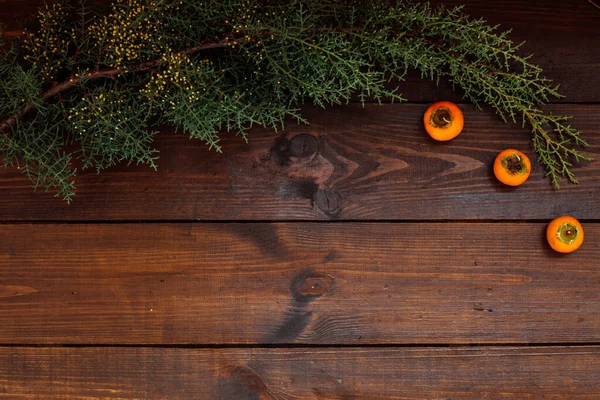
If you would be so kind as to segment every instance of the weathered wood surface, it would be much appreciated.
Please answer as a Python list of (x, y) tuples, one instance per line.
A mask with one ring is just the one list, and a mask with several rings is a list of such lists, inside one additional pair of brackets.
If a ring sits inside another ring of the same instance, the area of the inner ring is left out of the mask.
[(561, 257), (548, 248), (544, 238), (545, 223), (402, 223), (334, 223), (216, 224), (0, 225), (0, 343), (31, 344), (271, 344), (276, 343), (345, 344), (549, 343), (600, 342), (600, 224), (585, 224), (586, 242), (577, 253)]
[[(585, 0), (568, 1), (564, 0), (535, 0), (531, 1), (509, 0), (488, 1), (474, 0), (435, 0), (433, 4), (444, 4), (449, 7), (461, 5), (465, 5), (464, 12), (474, 17), (482, 17), (492, 24), (501, 24), (503, 28), (513, 30), (512, 37), (515, 42), (527, 41), (522, 48), (523, 54), (534, 54), (532, 61), (543, 67), (547, 76), (561, 84), (562, 92), (569, 102), (600, 102), (600, 76), (596, 73), (600, 68), (600, 31), (598, 27), (600, 16), (598, 10)], [(452, 92), (450, 84), (442, 82), (439, 88), (431, 82), (422, 81), (417, 74), (411, 74), (407, 81), (399, 85), (408, 100), (429, 102), (446, 98), (457, 100), (461, 98)], [(19, 20), (24, 20), (36, 12), (41, 0), (0, 0), (0, 23), (7, 25), (7, 34), (11, 39), (20, 34)], [(109, 1), (107, 0), (92, 0), (95, 4)]]
[(0, 399), (136, 399), (303, 400), (357, 400), (446, 399), (476, 400), (485, 399), (596, 399), (600, 397), (598, 374), (600, 367), (600, 351), (599, 347), (462, 348), (413, 349), (409, 348), (305, 349), (172, 349), (150, 348), (4, 348), (0, 349)]
[[(585, 222), (586, 242), (580, 251), (564, 257), (550, 251), (544, 239), (545, 224), (518, 221), (497, 223), (328, 223), (0, 224), (0, 344), (0, 399), (271, 399), (380, 400), (403, 399), (599, 399), (600, 346), (525, 346), (531, 343), (600, 343), (600, 223)], [(528, 132), (465, 105), (466, 130), (452, 143), (433, 143), (422, 130), (421, 117), (427, 103), (442, 99), (461, 100), (445, 81), (438, 87), (412, 74), (400, 87), (406, 98), (419, 104), (307, 110), (310, 127), (289, 126), (283, 134), (255, 129), (248, 145), (239, 138), (224, 138), (224, 156), (210, 152), (200, 143), (166, 132), (158, 136), (159, 173), (143, 167), (118, 167), (97, 176), (92, 170), (79, 175), (76, 201), (70, 208), (48, 193), (32, 193), (29, 182), (15, 170), (0, 170), (0, 221), (305, 220), (547, 220), (563, 213), (587, 220), (600, 220), (600, 172), (597, 161), (575, 170), (583, 184), (552, 191), (537, 164), (528, 184), (515, 190), (503, 187), (494, 180), (490, 166), (497, 152), (508, 146), (530, 151)], [(583, 130), (591, 145), (589, 152), (600, 159), (600, 12), (587, 1), (451, 0), (446, 5), (466, 4), (465, 13), (512, 28), (515, 41), (528, 40), (522, 49), (561, 85), (566, 98), (548, 109), (560, 114), (574, 114), (573, 125)], [(18, 33), (17, 20), (35, 12), (39, 0), (0, 0), (0, 19), (13, 39)], [(263, 348), (282, 343), (363, 346), (355, 348)], [(472, 344), (525, 344), (521, 347), (444, 347)], [(251, 348), (193, 348), (202, 344), (255, 346)], [(392, 344), (440, 345), (426, 348), (367, 346)], [(85, 345), (81, 347), (22, 347), (47, 344)]]
[[(425, 133), (421, 121), (426, 105), (397, 105), (361, 107), (354, 105), (326, 110), (308, 109), (306, 115), (313, 122), (307, 126), (291, 125), (282, 135), (266, 130), (252, 130), (248, 145), (241, 138), (231, 137), (223, 140), (224, 154), (209, 151), (203, 144), (181, 135), (160, 135), (155, 146), (162, 152), (158, 172), (146, 167), (124, 166), (101, 172), (87, 171), (78, 175), (78, 194), (71, 206), (45, 192), (32, 193), (30, 182), (15, 169), (0, 171), (0, 220), (250, 220), (327, 219), (363, 220), (378, 219), (425, 220), (470, 219), (548, 219), (560, 214), (571, 214), (581, 219), (600, 219), (600, 163), (593, 162), (575, 169), (581, 185), (565, 183), (560, 191), (552, 189), (541, 167), (535, 161), (532, 175), (525, 185), (516, 189), (503, 186), (493, 177), (492, 164), (498, 152), (505, 148), (522, 149), (531, 155), (529, 132), (514, 124), (504, 124), (491, 112), (479, 112), (465, 105), (466, 127), (459, 137), (448, 143), (436, 143)], [(598, 159), (600, 150), (600, 105), (550, 106), (551, 110), (574, 115), (573, 124), (583, 130), (591, 145), (587, 151)]]

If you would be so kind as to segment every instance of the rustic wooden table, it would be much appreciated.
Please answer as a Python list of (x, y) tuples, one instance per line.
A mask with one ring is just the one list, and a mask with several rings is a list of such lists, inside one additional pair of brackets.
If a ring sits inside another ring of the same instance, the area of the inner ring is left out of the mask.
[[(222, 156), (183, 136), (162, 134), (156, 143), (161, 152), (158, 173), (142, 167), (114, 168), (98, 176), (92, 171), (78, 175), (78, 198), (70, 208), (47, 192), (32, 193), (28, 181), (12, 168), (0, 173), (0, 399), (367, 399), (600, 398), (600, 162), (576, 169), (582, 184), (552, 191), (537, 164), (527, 185), (512, 191), (494, 180), (490, 166), (498, 151), (509, 146), (530, 151), (527, 130), (504, 124), (491, 111), (479, 112), (465, 104), (466, 128), (458, 140), (440, 145), (428, 139), (419, 122), (428, 103), (443, 99), (461, 100), (444, 82), (439, 87), (412, 76), (401, 88), (411, 102), (399, 105), (339, 107), (328, 111), (305, 109), (313, 122), (309, 127), (290, 126), (282, 135), (268, 130), (252, 130), (250, 144), (232, 136), (224, 139)], [(560, 82), (566, 98), (547, 108), (574, 116), (573, 124), (584, 131), (591, 145), (588, 151), (600, 159), (600, 11), (585, 0), (484, 1), (462, 0), (468, 13), (514, 29), (515, 40), (529, 40), (524, 47), (552, 78)], [(559, 214), (573, 214), (585, 223), (586, 242), (578, 252), (568, 256), (555, 255), (544, 242), (545, 223)], [(32, 12), (39, 1), (0, 0), (0, 19), (16, 34), (15, 18)]]

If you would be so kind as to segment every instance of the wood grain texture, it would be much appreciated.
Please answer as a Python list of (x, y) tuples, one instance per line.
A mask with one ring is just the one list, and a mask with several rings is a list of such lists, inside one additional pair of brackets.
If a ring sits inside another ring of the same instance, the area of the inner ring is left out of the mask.
[(439, 223), (417, 224), (361, 223), (339, 224), (291, 223), (267, 224), (216, 224), (0, 225), (0, 343), (33, 344), (261, 344), (286, 343), (327, 344), (568, 343), (600, 342), (600, 224), (585, 224), (586, 241), (580, 251), (565, 257), (551, 251), (544, 240), (545, 223)]
[(364, 348), (350, 349), (173, 349), (147, 348), (5, 348), (0, 348), (0, 399), (145, 399), (262, 400), (311, 400), (490, 399), (594, 399), (600, 398), (600, 385), (597, 372), (600, 368), (600, 349), (596, 347), (493, 348), (433, 349)]
[[(536, 161), (530, 180), (518, 189), (505, 187), (493, 177), (492, 164), (498, 152), (506, 148), (522, 149), (531, 155), (529, 132), (513, 124), (504, 124), (491, 112), (477, 112), (471, 107), (464, 106), (466, 123), (463, 133), (450, 143), (434, 142), (424, 131), (421, 120), (426, 105), (396, 105), (363, 107), (355, 105), (327, 110), (307, 109), (305, 114), (312, 122), (307, 126), (291, 125), (280, 135), (268, 130), (253, 129), (248, 145), (242, 139), (225, 135), (223, 142), (224, 155), (209, 151), (203, 144), (181, 135), (160, 134), (155, 146), (162, 152), (158, 172), (146, 167), (118, 167), (103, 172), (87, 171), (78, 175), (78, 195), (71, 207), (48, 193), (33, 193), (29, 181), (15, 169), (0, 171), (0, 220), (243, 220), (334, 219), (357, 220), (384, 219), (420, 220), (454, 219), (548, 219), (560, 214), (571, 214), (581, 219), (600, 219), (600, 164), (596, 162), (575, 168), (581, 185), (564, 184), (560, 191), (553, 190)], [(550, 111), (575, 115), (572, 123), (582, 130), (592, 146), (586, 150), (597, 159), (600, 151), (600, 105), (549, 106)]]
[[(586, 241), (580, 251), (565, 257), (552, 252), (545, 243), (543, 223), (302, 223), (0, 224), (0, 343), (26, 346), (0, 346), (0, 399), (201, 399), (244, 400), (539, 399), (600, 399), (600, 346), (526, 346), (533, 343), (600, 343), (600, 224), (585, 222)], [(507, 147), (529, 150), (529, 132), (500, 122), (489, 110), (482, 114), (465, 105), (466, 129), (453, 143), (433, 143), (422, 130), (421, 119), (425, 103), (362, 108), (356, 105), (330, 110), (305, 109), (312, 124), (307, 127), (289, 126), (283, 133), (254, 129), (249, 144), (225, 134), (223, 155), (210, 152), (201, 144), (165, 130), (155, 142), (162, 155), (157, 173), (143, 167), (117, 167), (97, 176), (92, 170), (79, 174), (76, 203), (70, 208), (47, 193), (32, 193), (29, 182), (15, 170), (0, 170), (0, 221), (231, 220), (479, 220), (549, 219), (563, 213), (589, 220), (600, 220), (600, 168), (596, 162), (575, 170), (583, 184), (552, 191), (537, 164), (528, 184), (516, 190), (503, 187), (492, 177), (491, 164), (497, 152)], [(514, 29), (512, 35), (544, 70), (547, 76), (560, 82), (568, 103), (600, 103), (600, 14), (588, 1), (439, 0), (448, 6), (465, 4), (465, 13)], [(584, 131), (593, 155), (600, 155), (600, 104), (560, 104), (547, 108), (557, 113), (574, 115), (573, 125)], [(437, 86), (411, 73), (399, 88), (410, 101), (461, 100), (446, 81)], [(39, 0), (0, 0), (0, 23), (7, 24), (9, 39), (19, 35), (17, 20), (35, 12)], [(362, 348), (262, 348), (277, 344), (358, 345)], [(444, 347), (467, 344), (524, 344), (519, 347)], [(193, 348), (197, 345), (241, 345), (255, 348)], [(441, 347), (367, 347), (387, 344), (437, 345)], [(25, 347), (50, 344), (65, 344), (61, 347)]]
[[(596, 72), (600, 67), (600, 48), (597, 44), (600, 40), (600, 17), (598, 11), (586, 1), (544, 0), (521, 1), (517, 0), (500, 0), (492, 2), (477, 0), (434, 0), (433, 5), (444, 4), (449, 7), (463, 5), (465, 13), (474, 17), (486, 19), (490, 24), (501, 24), (504, 29), (512, 29), (512, 37), (515, 42), (527, 41), (522, 48), (523, 54), (534, 54), (532, 61), (543, 67), (547, 76), (562, 84), (562, 92), (570, 102), (600, 102), (600, 76)], [(400, 83), (400, 89), (407, 99), (414, 101), (425, 101), (429, 102), (446, 98), (456, 100), (460, 99), (460, 95), (453, 94), (450, 84), (442, 82), (439, 88), (431, 82), (421, 80), (417, 74), (411, 74), (406, 82)], [(24, 20), (36, 12), (41, 0), (0, 0), (0, 22), (7, 26), (7, 33), (10, 38), (17, 37), (21, 31), (18, 20)], [(95, 0), (91, 3), (106, 3), (108, 0)]]

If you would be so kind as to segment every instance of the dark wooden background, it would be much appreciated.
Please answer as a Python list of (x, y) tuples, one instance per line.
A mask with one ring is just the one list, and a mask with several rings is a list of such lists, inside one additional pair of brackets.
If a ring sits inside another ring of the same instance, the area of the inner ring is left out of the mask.
[[(26, 179), (13, 169), (0, 171), (0, 399), (341, 399), (600, 399), (600, 163), (589, 163), (575, 169), (582, 183), (552, 190), (537, 163), (528, 184), (513, 190), (496, 183), (490, 167), (497, 152), (511, 146), (531, 153), (528, 132), (515, 125), (505, 125), (489, 110), (478, 112), (465, 103), (465, 131), (452, 143), (435, 143), (426, 136), (420, 122), (428, 103), (442, 99), (461, 100), (445, 82), (438, 87), (413, 75), (400, 87), (410, 102), (396, 105), (352, 105), (324, 111), (306, 107), (311, 126), (290, 126), (282, 133), (257, 129), (251, 132), (249, 145), (234, 137), (223, 138), (224, 155), (216, 154), (184, 136), (162, 132), (156, 143), (161, 152), (158, 173), (144, 167), (116, 167), (98, 176), (92, 171), (79, 174), (76, 201), (70, 208), (47, 192), (32, 192)], [(571, 115), (590, 143), (589, 153), (600, 159), (600, 10), (585, 0), (484, 1), (464, 0), (443, 3), (467, 5), (464, 12), (513, 29), (513, 35), (545, 70), (547, 76), (561, 83), (565, 97), (546, 109)], [(570, 214), (583, 221), (587, 240), (578, 252), (565, 256), (551, 252), (544, 239), (545, 224), (559, 214)], [(32, 13), (40, 1), (0, 0), (0, 21), (7, 25), (10, 37), (18, 35), (16, 20)]]

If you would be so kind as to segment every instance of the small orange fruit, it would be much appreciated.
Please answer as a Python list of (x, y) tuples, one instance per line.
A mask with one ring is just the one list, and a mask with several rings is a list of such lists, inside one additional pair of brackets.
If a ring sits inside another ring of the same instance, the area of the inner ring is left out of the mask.
[(453, 139), (461, 133), (464, 125), (464, 119), (463, 114), (456, 104), (446, 101), (441, 102), (437, 102), (428, 107), (424, 115), (424, 126), (428, 134), (434, 139), (438, 141), (447, 141)]
[(510, 186), (518, 186), (524, 183), (529, 177), (531, 170), (531, 163), (528, 157), (523, 153), (517, 150), (511, 149), (506, 149), (499, 153), (494, 162), (494, 173), (498, 180), (503, 183)]
[(578, 249), (582, 244), (584, 240), (584, 231), (579, 221), (573, 217), (569, 216), (561, 216), (551, 221), (546, 230), (548, 243), (556, 251), (562, 253), (570, 253)]

